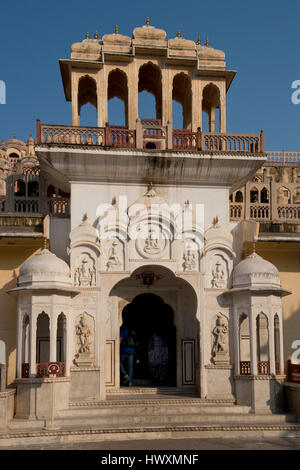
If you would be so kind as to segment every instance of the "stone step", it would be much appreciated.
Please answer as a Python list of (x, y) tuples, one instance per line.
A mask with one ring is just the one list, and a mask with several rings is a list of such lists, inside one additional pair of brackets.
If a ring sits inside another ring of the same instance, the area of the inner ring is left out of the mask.
[(213, 424), (191, 425), (140, 426), (112, 427), (91, 427), (87, 428), (79, 427), (64, 427), (54, 430), (30, 429), (32, 430), (25, 429), (16, 431), (7, 429), (0, 432), (0, 448), (4, 449), (9, 446), (28, 446), (37, 444), (42, 445), (59, 443), (94, 442), (146, 439), (163, 439), (204, 438), (245, 438), (249, 437), (254, 438), (278, 437), (282, 436), (289, 437), (300, 437), (300, 424), (295, 423), (277, 424), (273, 423), (269, 425), (263, 422), (252, 424)]
[(118, 402), (107, 405), (90, 407), (80, 406), (57, 412), (57, 417), (82, 417), (87, 416), (102, 417), (102, 418), (116, 415), (119, 416), (133, 416), (140, 415), (144, 416), (151, 415), (151, 416), (156, 415), (160, 416), (169, 415), (174, 415), (176, 416), (188, 414), (203, 415), (218, 414), (222, 415), (231, 414), (238, 414), (247, 415), (250, 411), (250, 407), (246, 406), (212, 404), (202, 405), (204, 404), (190, 403), (163, 403), (159, 402), (155, 403), (143, 402), (125, 403)]
[[(211, 406), (203, 408), (189, 408), (163, 407), (163, 411), (160, 407), (149, 406), (140, 408), (118, 407), (95, 408), (80, 410), (66, 410), (58, 414), (55, 418), (55, 424), (64, 427), (99, 427), (103, 428), (112, 427), (151, 426), (213, 424), (241, 424), (245, 425), (254, 424), (271, 424), (278, 425), (295, 422), (294, 416), (289, 414), (271, 414), (258, 415), (250, 413), (248, 407), (231, 406), (225, 409), (218, 406)], [(13, 430), (24, 429), (38, 429), (45, 426), (45, 420), (26, 420), (14, 419), (9, 424), (9, 429)], [(51, 421), (49, 416), (47, 422)]]

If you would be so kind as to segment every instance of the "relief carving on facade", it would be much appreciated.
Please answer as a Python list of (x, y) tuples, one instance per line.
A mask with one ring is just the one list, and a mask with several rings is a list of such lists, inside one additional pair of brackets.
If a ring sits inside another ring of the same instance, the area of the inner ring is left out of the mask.
[(213, 268), (211, 273), (212, 277), (211, 282), (211, 287), (221, 289), (226, 287), (227, 281), (226, 270), (220, 261), (219, 259), (215, 264)]
[(227, 319), (218, 314), (216, 320), (216, 324), (212, 331), (214, 338), (213, 349), (212, 347), (213, 362), (217, 365), (222, 365), (230, 363), (229, 362), (228, 347), (228, 323)]
[(86, 287), (95, 286), (96, 284), (96, 271), (95, 262), (88, 254), (84, 254), (78, 264), (74, 271), (74, 286)]
[(93, 363), (92, 346), (93, 331), (89, 323), (86, 311), (80, 315), (78, 322), (75, 327), (76, 339), (76, 351), (74, 363), (79, 367), (91, 367)]
[(195, 251), (190, 249), (190, 247), (188, 247), (184, 253), (183, 256), (183, 267), (184, 271), (194, 271), (197, 267), (197, 263), (196, 258), (197, 260), (197, 255)]
[(109, 271), (118, 270), (122, 269), (122, 264), (123, 264), (120, 259), (119, 252), (119, 244), (117, 240), (113, 240), (111, 247), (109, 251), (108, 259), (107, 264), (107, 270)]

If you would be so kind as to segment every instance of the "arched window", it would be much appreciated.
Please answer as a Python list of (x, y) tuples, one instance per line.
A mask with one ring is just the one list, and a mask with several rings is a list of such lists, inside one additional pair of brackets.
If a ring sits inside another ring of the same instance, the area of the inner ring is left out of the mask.
[(293, 204), (300, 204), (300, 187), (296, 187), (298, 188), (294, 189), (293, 194)]
[(115, 125), (128, 126), (128, 93), (127, 76), (124, 72), (119, 69), (115, 69), (109, 73), (108, 80), (108, 121), (110, 125)]
[(31, 197), (38, 197), (39, 195), (39, 185), (38, 181), (32, 181), (28, 182), (28, 196)]
[(57, 361), (60, 362), (65, 362), (66, 360), (66, 316), (62, 313), (58, 316), (57, 325)]
[(80, 77), (78, 88), (78, 111), (80, 118), (80, 125), (95, 127), (97, 127), (97, 99), (96, 84), (95, 80), (88, 76)]
[[(149, 93), (154, 96), (155, 100), (155, 118), (161, 121), (162, 117), (162, 86), (161, 73), (160, 68), (149, 62), (141, 66), (139, 70), (139, 75), (138, 92), (140, 93), (145, 91)], [(145, 107), (144, 99), (139, 94), (139, 118), (150, 118), (147, 105)]]
[(16, 168), (15, 167), (18, 162), (20, 158), (20, 157), (17, 153), (13, 152), (9, 154), (9, 158), (11, 165), (12, 168)]
[(269, 339), (268, 320), (265, 314), (261, 313), (256, 317), (256, 331), (257, 349), (257, 353), (258, 375), (267, 375), (269, 372)]
[(289, 189), (285, 187), (281, 186), (283, 187), (278, 188), (277, 193), (277, 203), (280, 204), (290, 204), (291, 202), (291, 193)]
[(45, 363), (49, 362), (50, 358), (50, 338), (49, 319), (48, 315), (44, 312), (38, 315), (37, 321), (36, 344), (36, 363)]
[(257, 188), (256, 187), (252, 187), (254, 188), (251, 188), (250, 193), (250, 202), (253, 203), (259, 203), (259, 192)]
[(202, 111), (208, 115), (208, 123), (209, 127), (207, 130), (204, 126), (205, 119), (203, 119), (202, 128), (204, 131), (215, 132), (219, 131), (220, 127), (220, 123), (216, 121), (216, 109), (220, 108), (220, 92), (218, 87), (211, 83), (206, 85), (203, 91), (202, 107)]
[(19, 179), (15, 181), (14, 194), (15, 197), (22, 197), (26, 195), (26, 185), (24, 181), (20, 179)]
[(237, 202), (242, 203), (243, 201), (243, 193), (241, 191), (237, 191), (235, 194), (235, 202)]
[(261, 191), (260, 195), (261, 199), (260, 203), (269, 203), (269, 192), (267, 188), (265, 186)]
[[(173, 82), (172, 96), (173, 104), (172, 112), (173, 128), (186, 129), (191, 128), (192, 122), (192, 97), (191, 80), (189, 76), (183, 73), (175, 75)], [(178, 112), (178, 105), (177, 110), (173, 103), (179, 103), (181, 106), (181, 113)]]

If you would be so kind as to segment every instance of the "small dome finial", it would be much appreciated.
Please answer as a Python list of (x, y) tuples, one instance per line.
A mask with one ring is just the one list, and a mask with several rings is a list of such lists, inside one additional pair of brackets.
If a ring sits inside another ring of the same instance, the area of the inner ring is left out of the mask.
[(94, 37), (94, 39), (98, 39), (98, 32), (99, 31), (95, 30)]
[(118, 25), (115, 25), (115, 34), (119, 34)]
[(145, 22), (146, 26), (148, 26), (150, 25), (149, 17), (148, 15), (146, 18), (146, 24)]
[(201, 42), (200, 35), (199, 33), (197, 41), (197, 45), (201, 45)]
[(152, 190), (153, 189), (153, 185), (151, 181), (149, 184), (149, 190)]
[(116, 205), (117, 201), (116, 196), (114, 196), (112, 200), (112, 205)]
[(179, 39), (181, 36), (181, 34), (180, 29), (178, 29), (177, 36)]
[(256, 253), (256, 243), (254, 242), (252, 246), (252, 253)]
[(88, 219), (88, 215), (86, 212), (83, 216), (83, 219), (81, 220), (86, 221)]
[(209, 47), (208, 46), (210, 45), (209, 42), (208, 38), (207, 36), (205, 46)]
[(89, 39), (89, 32), (86, 32), (86, 38), (84, 39)]

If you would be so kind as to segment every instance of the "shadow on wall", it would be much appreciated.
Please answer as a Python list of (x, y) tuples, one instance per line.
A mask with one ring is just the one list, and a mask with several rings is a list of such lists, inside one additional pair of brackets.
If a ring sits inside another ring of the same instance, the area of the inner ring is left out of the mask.
[[(15, 357), (16, 347), (17, 312), (17, 302), (7, 291), (17, 286), (17, 275), (15, 269), (13, 271), (13, 277), (9, 282), (4, 285), (0, 291), (0, 302), (2, 306), (0, 313), (0, 365), (2, 362), (7, 365), (7, 377), (8, 385), (14, 380), (16, 372), (16, 361)], [(4, 350), (1, 346), (2, 342), (4, 345)]]

